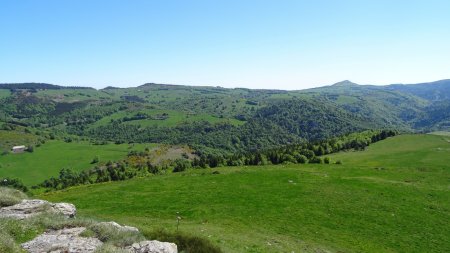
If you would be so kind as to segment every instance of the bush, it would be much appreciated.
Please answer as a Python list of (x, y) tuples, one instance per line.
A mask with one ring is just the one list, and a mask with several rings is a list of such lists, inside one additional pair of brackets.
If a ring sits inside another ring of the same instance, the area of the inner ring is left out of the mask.
[(181, 232), (171, 233), (163, 229), (159, 229), (152, 231), (145, 231), (144, 234), (147, 238), (151, 238), (152, 240), (156, 240), (175, 243), (178, 247), (179, 252), (192, 253), (221, 253), (222, 251), (220, 248), (214, 245), (208, 240), (197, 236), (185, 234)]
[(329, 157), (325, 157), (323, 161), (325, 164), (330, 164), (330, 158)]
[(8, 187), (13, 188), (19, 190), (23, 192), (27, 192), (28, 190), (28, 188), (24, 185), (20, 179), (14, 179), (6, 177), (7, 178), (1, 178), (0, 181), (0, 187)]
[(297, 155), (296, 158), (298, 163), (303, 164), (304, 164), (308, 162), (308, 158), (306, 156), (302, 155)]
[(311, 159), (310, 159), (309, 163), (315, 163), (319, 164), (323, 163), (323, 162), (322, 158), (316, 156), (314, 157)]
[(99, 157), (97, 156), (95, 156), (91, 162), (91, 164), (94, 164), (99, 162)]

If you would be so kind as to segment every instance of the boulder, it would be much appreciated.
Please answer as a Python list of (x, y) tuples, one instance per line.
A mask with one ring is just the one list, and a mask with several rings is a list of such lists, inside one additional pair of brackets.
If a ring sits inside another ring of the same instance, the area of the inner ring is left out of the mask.
[(20, 219), (24, 219), (40, 214), (47, 212), (54, 213), (59, 213), (67, 217), (74, 217), (76, 213), (76, 209), (73, 204), (65, 203), (51, 203), (47, 201), (35, 199), (33, 200), (24, 199), (21, 203), (11, 206), (0, 208), (0, 217), (9, 218)]
[(66, 217), (72, 218), (75, 217), (76, 213), (76, 209), (74, 205), (70, 203), (50, 203), (51, 207), (52, 207), (54, 212), (62, 214)]
[(177, 246), (175, 243), (162, 242), (154, 240), (152, 241), (144, 241), (137, 243), (135, 243), (125, 249), (132, 253), (178, 253)]
[(31, 241), (24, 243), (21, 245), (23, 249), (30, 253), (41, 253), (45, 252), (58, 253), (89, 253), (93, 252), (102, 245), (102, 242), (96, 238), (91, 238), (78, 236), (87, 228), (81, 227), (76, 227), (74, 228), (68, 228), (46, 232), (44, 234), (40, 235)]
[(101, 222), (97, 224), (105, 226), (110, 226), (116, 228), (117, 230), (129, 232), (139, 232), (139, 230), (135, 227), (127, 226), (125, 225), (123, 226), (115, 222), (111, 221), (112, 222)]

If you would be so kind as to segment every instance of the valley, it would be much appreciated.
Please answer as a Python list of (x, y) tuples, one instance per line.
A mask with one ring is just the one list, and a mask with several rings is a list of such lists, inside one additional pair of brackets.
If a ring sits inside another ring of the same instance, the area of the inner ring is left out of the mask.
[[(148, 84), (133, 88), (108, 87), (100, 90), (32, 83), (18, 84), (0, 84), (0, 149), (0, 176), (2, 186), (14, 187), (27, 192), (28, 197), (76, 204), (79, 220), (115, 221), (137, 227), (147, 238), (178, 243), (181, 250), (187, 250), (195, 245), (224, 252), (440, 252), (448, 250), (450, 196), (448, 186), (450, 175), (449, 109), (447, 93), (450, 82), (442, 81), (427, 84), (379, 86), (359, 85), (346, 81), (329, 86), (297, 91), (234, 89), (174, 85)], [(24, 239), (12, 236), (17, 243)], [(24, 146), (17, 152), (11, 148)], [(425, 89), (435, 95), (429, 96)]]

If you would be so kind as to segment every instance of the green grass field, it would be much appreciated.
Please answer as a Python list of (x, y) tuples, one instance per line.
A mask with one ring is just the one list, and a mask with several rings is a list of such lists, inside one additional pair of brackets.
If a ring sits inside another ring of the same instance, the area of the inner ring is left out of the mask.
[(87, 142), (75, 142), (69, 143), (54, 140), (56, 141), (48, 141), (40, 147), (35, 148), (33, 153), (26, 152), (19, 154), (11, 154), (0, 156), (0, 177), (8, 177), (19, 178), (28, 186), (39, 183), (53, 176), (58, 176), (59, 171), (63, 168), (70, 168), (76, 171), (80, 171), (95, 166), (89, 163), (98, 155), (100, 163), (112, 160), (118, 160), (124, 158), (130, 150), (144, 150), (145, 147), (152, 147), (156, 145), (152, 144), (136, 144), (132, 145), (126, 144), (121, 144), (93, 145)]
[(217, 169), (221, 174), (212, 174), (212, 170), (196, 170), (168, 175), (134, 179), (127, 181), (77, 187), (58, 192), (43, 194), (38, 197), (54, 201), (65, 201), (74, 203), (78, 208), (79, 214), (107, 220), (112, 220), (136, 226), (145, 231), (160, 228), (176, 231), (176, 215), (182, 216), (180, 230), (207, 238), (227, 252), (450, 252), (450, 144), (440, 136), (426, 135), (405, 135), (392, 138), (372, 145), (366, 151), (342, 153), (332, 156), (333, 160), (342, 159), (343, 165), (291, 165), (225, 168)]
[(450, 166), (450, 144), (446, 137), (434, 135), (401, 135), (394, 138), (387, 139), (381, 143), (377, 143), (368, 147), (366, 152), (343, 152), (336, 154), (330, 156), (332, 160), (341, 160), (345, 165), (371, 167), (400, 168), (398, 167), (409, 168), (442, 168)]

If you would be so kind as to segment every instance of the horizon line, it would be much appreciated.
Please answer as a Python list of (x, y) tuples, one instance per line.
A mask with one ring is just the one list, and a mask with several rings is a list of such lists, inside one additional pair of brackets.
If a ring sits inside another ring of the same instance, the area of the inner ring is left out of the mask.
[(0, 82), (0, 86), (5, 84), (9, 85), (28, 84), (44, 84), (57, 86), (65, 88), (89, 88), (97, 90), (102, 90), (108, 88), (122, 89), (133, 88), (138, 88), (138, 87), (150, 84), (157, 85), (175, 86), (194, 87), (222, 88), (223, 89), (237, 89), (260, 90), (268, 90), (291, 91), (298, 91), (314, 89), (319, 88), (328, 87), (341, 84), (348, 83), (348, 85), (369, 86), (377, 86), (379, 87), (395, 85), (409, 85), (426, 84), (430, 84), (438, 82), (450, 80), (450, 79), (443, 79), (432, 81), (427, 82), (411, 83), (401, 83), (379, 84), (362, 84), (353, 82), (348, 79), (333, 83), (309, 88), (299, 89), (287, 89), (265, 88), (250, 88), (238, 86), (234, 87), (224, 87), (220, 85), (198, 84), (200, 85), (184, 84), (174, 84), (168, 83), (150, 82), (146, 82), (142, 84), (135, 86), (128, 86), (124, 87), (112, 85), (108, 85), (102, 88), (96, 88), (92, 86), (88, 85), (64, 85), (47, 82)]

